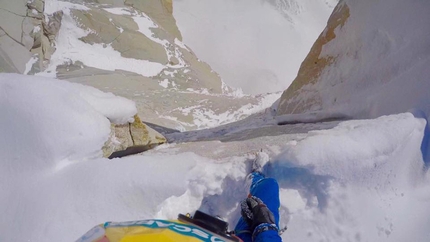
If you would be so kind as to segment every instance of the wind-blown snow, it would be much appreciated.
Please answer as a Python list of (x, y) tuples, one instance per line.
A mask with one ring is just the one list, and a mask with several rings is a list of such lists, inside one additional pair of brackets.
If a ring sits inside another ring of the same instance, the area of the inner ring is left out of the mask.
[(121, 97), (115, 95), (111, 93), (106, 93), (99, 90), (95, 88), (89, 86), (85, 86), (77, 83), (69, 83), (65, 82), (63, 86), (68, 86), (67, 89), (74, 90), (79, 93), (80, 97), (90, 104), (95, 110), (109, 119), (112, 123), (119, 124), (123, 124), (134, 121), (133, 115), (137, 114), (137, 109), (134, 101)]
[(133, 120), (133, 115), (137, 112), (134, 102), (98, 90), (94, 88), (59, 80), (11, 74), (0, 74), (0, 128), (1, 132), (0, 143), (0, 153), (3, 169), (15, 172), (53, 168), (62, 160), (83, 160), (88, 158), (101, 156), (101, 147), (108, 138), (110, 131), (110, 124), (109, 119), (117, 123), (122, 123)]
[(210, 64), (212, 68), (216, 71), (229, 86), (242, 89), (245, 93), (254, 94), (283, 91), (287, 88), (296, 76), (300, 65), (317, 37), (325, 27), (327, 20), (337, 1), (311, 0), (216, 0), (179, 0), (174, 2), (173, 13), (183, 37), (183, 41), (193, 50), (200, 59)]

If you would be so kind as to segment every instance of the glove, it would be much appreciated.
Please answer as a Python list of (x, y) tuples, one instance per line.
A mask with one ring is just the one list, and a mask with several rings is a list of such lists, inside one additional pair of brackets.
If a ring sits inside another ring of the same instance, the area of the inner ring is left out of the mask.
[(275, 224), (274, 214), (269, 210), (262, 200), (254, 196), (253, 196), (246, 199), (241, 202), (241, 214), (245, 222), (250, 226), (251, 232), (253, 232), (253, 238), (259, 233), (269, 230), (278, 230)]

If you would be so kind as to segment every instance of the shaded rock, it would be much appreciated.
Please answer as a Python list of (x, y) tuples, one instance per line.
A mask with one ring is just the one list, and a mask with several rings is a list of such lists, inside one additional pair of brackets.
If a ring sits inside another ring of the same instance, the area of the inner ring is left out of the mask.
[(41, 44), (42, 50), (43, 60), (49, 60), (54, 52), (55, 52), (55, 47), (51, 45), (51, 42), (46, 35), (42, 35), (41, 38)]
[(13, 72), (24, 73), (26, 67), (26, 63), (28, 62), (31, 57), (31, 53), (23, 46), (12, 39), (7, 35), (3, 35), (0, 39), (0, 57), (2, 65), (0, 65), (0, 72)]
[(33, 9), (27, 9), (27, 16), (33, 18), (35, 18), (41, 20), (45, 17), (44, 16), (43, 12), (38, 12), (37, 10)]
[[(22, 17), (25, 17), (27, 8), (26, 9), (27, 0), (0, 0), (0, 9), (7, 11), (13, 14), (18, 15)], [(0, 15), (2, 14), (1, 12)]]
[(117, 28), (120, 27), (124, 29), (132, 30), (134, 31), (138, 31), (139, 28), (137, 24), (133, 19), (128, 16), (120, 15), (118, 15), (107, 13), (110, 19), (111, 17), (112, 21), (112, 22)]
[(12, 60), (7, 53), (5, 53), (0, 47), (0, 73), (4, 73), (2, 72), (9, 73), (19, 73), (18, 69), (15, 66)]
[(106, 4), (113, 5), (111, 6), (118, 7), (123, 7), (124, 5), (124, 0), (96, 0), (97, 3)]
[(119, 125), (115, 124), (111, 124), (111, 131), (109, 139), (106, 142), (103, 148), (103, 153), (104, 157), (110, 157), (114, 152), (123, 151), (135, 147), (140, 147), (144, 146), (149, 148), (156, 145), (161, 144), (166, 142), (166, 139), (160, 134), (146, 125), (142, 123), (138, 115), (135, 115), (135, 121), (130, 124), (125, 124)]
[[(168, 62), (166, 52), (162, 45), (153, 41), (138, 31), (138, 26), (130, 17), (120, 16), (97, 10), (86, 11), (74, 10), (73, 14), (84, 28), (91, 30), (91, 33), (80, 39), (83, 41), (90, 44), (97, 43), (109, 44), (124, 57), (150, 61), (165, 64)], [(121, 28), (122, 32), (118, 29)]]
[(90, 44), (97, 43), (105, 43), (107, 44), (112, 42), (116, 38), (120, 35), (120, 31), (118, 29), (110, 20), (107, 16), (107, 14), (104, 14), (98, 11), (90, 10), (92, 11), (72, 10), (72, 14), (82, 27), (84, 29), (89, 30), (92, 32), (80, 40)]
[(327, 56), (329, 57), (321, 57), (321, 53), (324, 45), (325, 45), (331, 41), (336, 37), (335, 29), (344, 25), (350, 16), (349, 6), (341, 1), (334, 10), (328, 21), (327, 26), (318, 38), (312, 47), (309, 53), (301, 65), (297, 76), (287, 90), (283, 91), (278, 108), (278, 115), (287, 114), (296, 114), (301, 113), (306, 110), (315, 111), (319, 110), (321, 107), (321, 100), (318, 95), (313, 95), (312, 97), (305, 100), (296, 98), (299, 94), (301, 89), (305, 88), (306, 85), (315, 84), (324, 69), (330, 65), (334, 60), (335, 57)]
[[(29, 10), (36, 10), (38, 13), (42, 13), (43, 15), (44, 9), (44, 0), (29, 0), (31, 1), (27, 1), (27, 6)], [(34, 11), (30, 11), (32, 12)]]
[(34, 44), (34, 38), (32, 35), (32, 33), (35, 27), (34, 23), (32, 18), (26, 17), (23, 22), (22, 25), (22, 33), (21, 42), (24, 46), (26, 48), (29, 50), (31, 50)]
[(149, 39), (144, 35), (138, 32), (125, 30), (113, 41), (112, 46), (115, 50), (119, 51), (123, 57), (147, 60), (163, 64), (167, 64), (168, 60), (165, 50), (161, 45)]
[(3, 31), (7, 33), (7, 35), (18, 43), (20, 43), (21, 39), (22, 31), (22, 24), (25, 18), (25, 17), (20, 16), (5, 10), (1, 9), (0, 10), (0, 28), (4, 30)]
[[(36, 26), (40, 25), (41, 21), (30, 17), (26, 17), (28, 6), (33, 6), (31, 1), (28, 2), (24, 0), (10, 1), (0, 0), (0, 29), (2, 38), (0, 38), (1, 60), (2, 67), (1, 68), (1, 72), (15, 72), (22, 73), (25, 71), (26, 65), (31, 56), (30, 50), (33, 49), (35, 36), (33, 32)], [(43, 0), (37, 0), (39, 3), (38, 8), (43, 5)], [(37, 13), (36, 8), (31, 10)]]
[[(214, 93), (223, 93), (222, 86), (222, 82), (220, 76), (215, 72), (212, 69), (207, 63), (200, 61), (192, 51), (184, 50), (182, 52), (184, 58), (189, 66), (192, 66), (191, 71), (187, 73), (188, 78), (196, 80), (194, 83), (190, 82), (190, 85), (202, 86), (207, 89)], [(188, 79), (184, 80), (188, 83)], [(196, 87), (191, 86), (192, 89)]]
[(63, 12), (62, 11), (58, 11), (48, 16), (48, 21), (43, 21), (43, 28), (44, 34), (48, 37), (51, 42), (55, 40), (55, 38), (59, 31), (61, 26), (61, 21), (63, 16)]
[(134, 146), (135, 145), (145, 145), (149, 144), (150, 140), (148, 129), (146, 128), (147, 126), (141, 122), (140, 118), (136, 115), (135, 118), (135, 123), (134, 121), (131, 125), (130, 123), (130, 131)]
[(33, 26), (35, 26), (30, 33), (30, 35), (33, 39), (33, 44), (32, 49), (35, 49), (41, 47), (42, 41), (43, 30), (42, 29), (42, 22), (41, 20), (33, 19), (32, 17)]
[(172, 35), (180, 40), (182, 40), (181, 34), (176, 24), (176, 21), (172, 15), (173, 11), (173, 6), (171, 0), (155, 0), (151, 1), (131, 0), (125, 0), (124, 3), (129, 6), (131, 6), (145, 13), (160, 26)]

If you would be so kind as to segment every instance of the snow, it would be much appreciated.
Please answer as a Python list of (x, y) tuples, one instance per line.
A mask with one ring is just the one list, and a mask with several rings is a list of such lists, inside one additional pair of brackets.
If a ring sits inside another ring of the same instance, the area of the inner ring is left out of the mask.
[(129, 9), (125, 8), (104, 8), (102, 9), (110, 13), (117, 15), (125, 15), (132, 16), (132, 12)]
[(134, 102), (88, 87), (63, 81), (15, 74), (0, 74), (0, 111), (2, 115), (0, 122), (2, 136), (0, 140), (0, 154), (3, 168), (15, 172), (54, 168), (58, 162), (65, 160), (78, 161), (101, 156), (101, 148), (108, 137), (110, 132), (110, 119), (114, 122), (121, 123), (132, 120), (136, 110)]
[(85, 6), (86, 5), (72, 3), (67, 1), (55, 0), (45, 0), (44, 10), (44, 14), (51, 15), (56, 12), (59, 11), (64, 11), (62, 12), (70, 16), (70, 9), (74, 9), (87, 11), (91, 9)]
[(133, 17), (134, 22), (135, 21), (139, 28), (139, 31), (149, 38), (155, 42), (160, 44), (163, 45), (164, 43), (165, 42), (160, 42), (160, 39), (154, 38), (153, 35), (152, 30), (151, 32), (150, 28), (158, 28), (158, 27), (149, 17), (142, 13), (141, 16), (139, 16)]
[(137, 109), (134, 101), (121, 97), (115, 95), (111, 93), (106, 93), (92, 87), (86, 86), (80, 84), (74, 83), (72, 87), (68, 87), (68, 89), (75, 89), (79, 93), (80, 97), (90, 104), (95, 110), (109, 119), (113, 123), (118, 124), (122, 124), (134, 122), (133, 116), (137, 114)]
[(164, 81), (159, 81), (159, 85), (163, 87), (164, 88), (168, 88), (169, 84), (169, 80), (167, 79), (162, 80)]
[[(280, 97), (281, 93), (272, 93), (270, 94), (262, 95), (262, 96), (257, 104), (248, 104), (241, 107), (239, 109), (231, 110), (221, 113), (216, 113), (211, 109), (206, 108), (202, 105), (197, 105), (191, 106), (184, 108), (180, 107), (173, 110), (174, 111), (180, 111), (183, 115), (192, 117), (193, 122), (191, 125), (188, 123), (178, 121), (176, 117), (165, 115), (159, 116), (176, 122), (180, 125), (176, 129), (183, 131), (188, 130), (184, 127), (193, 127), (194, 124), (197, 129), (205, 129), (214, 127), (234, 122), (250, 115), (256, 113), (263, 111), (268, 107)], [(195, 90), (191, 88), (187, 88), (187, 91), (195, 93), (200, 93), (204, 94), (209, 95), (209, 91), (206, 89), (199, 90)], [(167, 89), (168, 82), (164, 81), (158, 83)]]
[(38, 25), (36, 26), (35, 26), (33, 30), (33, 34), (39, 33), (41, 31), (41, 27)]
[(337, 2), (336, 0), (238, 0), (234, 1), (228, 0), (183, 0), (174, 2), (173, 13), (183, 37), (183, 42), (192, 49), (201, 60), (207, 62), (222, 78), (230, 87), (241, 88), (245, 94), (257, 94), (283, 91), (288, 87), (296, 76), (301, 63), (308, 53), (315, 40), (324, 28), (328, 18)]
[(180, 41), (179, 41), (176, 37), (174, 41), (175, 43), (175, 44), (182, 48), (186, 50), (189, 50), (184, 43)]
[[(176, 46), (174, 46), (174, 50), (173, 51), (170, 49), (171, 45), (168, 40), (164, 39), (160, 39), (155, 37), (151, 29), (155, 28), (159, 28), (157, 24), (149, 17), (143, 13), (140, 13), (142, 14), (133, 17), (134, 22), (138, 25), (139, 31), (151, 40), (158, 44), (162, 45), (165, 50), (169, 60), (173, 57), (175, 57), (178, 61), (179, 59), (179, 64), (175, 66), (170, 66), (172, 67), (181, 68), (179, 67), (184, 67), (186, 66), (185, 62), (182, 58), (182, 54), (179, 52), (177, 47), (178, 46), (184, 48), (183, 44), (175, 38), (175, 42)], [(189, 48), (185, 48), (187, 50)]]
[(37, 56), (35, 54), (33, 57), (29, 59), (30, 60), (26, 63), (26, 67), (25, 70), (23, 74), (26, 75), (30, 72), (33, 66), (38, 60)]
[[(396, 242), (411, 241), (426, 242), (430, 237), (430, 173), (425, 161), (429, 151), (428, 106), (415, 100), (428, 100), (427, 49), (422, 41), (419, 49), (412, 48), (416, 36), (424, 37), (420, 18), (427, 9), (418, 2), (400, 4), (399, 0), (391, 7), (400, 6), (409, 17), (397, 19), (390, 27), (401, 26), (404, 21), (415, 21), (417, 28), (410, 29), (408, 37), (394, 36), (400, 45), (388, 56), (406, 65), (416, 57), (416, 61), (407, 66), (382, 87), (395, 93), (382, 95), (377, 99), (378, 91), (370, 88), (360, 98), (378, 100), (380, 105), (367, 107), (376, 117), (369, 119), (316, 123), (311, 122), (327, 117), (320, 113), (301, 115), (300, 120), (306, 122), (277, 127), (276, 122), (290, 122), (289, 117), (273, 118), (272, 111), (276, 105), (264, 110), (279, 98), (280, 93), (266, 95), (258, 105), (245, 106), (236, 113), (227, 112), (219, 115), (192, 108), (181, 110), (191, 115), (203, 126), (215, 126), (210, 130), (201, 130), (185, 133), (174, 133), (169, 136), (176, 143), (166, 144), (139, 155), (110, 160), (101, 158), (101, 148), (109, 136), (110, 122), (123, 123), (132, 121), (136, 110), (134, 102), (96, 89), (55, 79), (13, 74), (0, 74), (0, 212), (0, 241), (68, 241), (77, 239), (95, 225), (108, 221), (125, 221), (154, 218), (175, 219), (178, 213), (192, 212), (199, 209), (227, 220), (232, 230), (240, 215), (238, 202), (247, 196), (245, 177), (250, 170), (254, 152), (263, 148), (271, 160), (263, 169), (266, 174), (277, 179), (280, 185), (281, 213), (281, 227), (288, 226), (288, 230), (282, 235), (284, 241), (378, 241)], [(66, 2), (46, 0), (48, 13), (61, 9), (65, 10), (64, 20), (50, 68), (51, 75), (62, 62), (80, 60), (86, 65), (97, 65), (95, 55), (104, 54), (112, 64), (101, 62), (108, 69), (133, 65), (124, 58), (116, 56), (109, 46), (87, 45), (75, 41), (86, 32), (77, 28), (67, 9), (84, 7)], [(355, 78), (359, 78), (360, 70), (378, 72), (369, 67), (381, 61), (375, 56), (384, 56), (384, 49), (375, 48), (375, 55), (365, 51), (361, 53), (369, 56), (369, 63), (358, 66)], [(299, 26), (298, 15), (313, 12), (302, 3), (287, 1), (295, 4), (289, 20)], [(254, 112), (260, 112), (238, 122), (218, 127), (214, 127)], [(239, 1), (225, 3), (226, 11), (237, 10)], [(386, 22), (391, 17), (374, 14), (370, 11), (364, 18), (375, 16)], [(254, 14), (254, 20), (270, 10), (266, 2), (261, 13)], [(365, 41), (381, 32), (367, 32)], [(343, 107), (353, 109), (355, 102), (346, 102)], [(346, 95), (354, 94), (354, 90), (344, 90)], [(248, 10), (258, 10), (252, 2)], [(411, 82), (403, 82), (405, 76), (410, 77)], [(410, 107), (416, 107), (410, 112), (403, 112)], [(176, 45), (183, 48), (182, 43), (175, 40)], [(339, 65), (346, 68), (350, 61)], [(124, 14), (118, 8), (114, 14)], [(376, 40), (376, 46), (386, 46)], [(404, 95), (398, 95), (399, 90), (405, 90)], [(340, 28), (336, 34), (345, 35)], [(410, 14), (415, 7), (418, 14)], [(357, 24), (353, 17), (349, 24)], [(412, 49), (409, 57), (406, 47)], [(392, 115), (381, 116), (385, 111)], [(278, 19), (275, 14), (271, 21)]]
[[(57, 80), (3, 73), (0, 77), (1, 114), (0, 123), (1, 130), (0, 209), (0, 241), (68, 241), (76, 239), (95, 225), (107, 221), (125, 221), (149, 218), (175, 219), (178, 213), (187, 213), (198, 209), (224, 217), (232, 227), (240, 216), (238, 202), (247, 195), (245, 178), (250, 169), (251, 150), (264, 146), (271, 160), (264, 170), (266, 174), (277, 179), (280, 185), (281, 209), (281, 225), (289, 228), (282, 236), (285, 241), (404, 241), (409, 238), (415, 241), (426, 241), (429, 235), (427, 226), (430, 222), (430, 174), (424, 165), (421, 149), (426, 121), (409, 113), (386, 116), (369, 120), (354, 120), (342, 122), (332, 129), (277, 136), (275, 144), (264, 145), (260, 139), (232, 142), (207, 142), (202, 145), (212, 151), (203, 156), (185, 150), (198, 150), (199, 143), (163, 145), (152, 151), (140, 155), (110, 160), (100, 158), (100, 149), (109, 134), (109, 120), (96, 108), (118, 104), (117, 113), (132, 103), (104, 102), (114, 97), (86, 87)], [(238, 125), (244, 130), (257, 121), (251, 119)], [(248, 149), (241, 150), (234, 147), (242, 142)], [(130, 113), (125, 112), (116, 116), (130, 117)], [(228, 155), (234, 148), (236, 155)]]

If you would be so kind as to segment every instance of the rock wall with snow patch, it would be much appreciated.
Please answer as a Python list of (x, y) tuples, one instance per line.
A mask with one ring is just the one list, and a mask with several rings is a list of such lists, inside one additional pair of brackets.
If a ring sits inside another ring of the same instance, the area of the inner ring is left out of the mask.
[[(209, 65), (199, 60), (192, 50), (181, 41), (182, 37), (172, 13), (173, 9), (171, 0), (140, 1), (130, 0), (36, 0), (39, 5), (37, 12), (42, 24), (30, 28), (41, 34), (36, 46), (31, 51), (19, 43), (11, 41), (20, 51), (14, 50), (9, 46), (3, 48), (4, 44), (0, 39), (0, 60), (3, 71), (48, 76), (88, 85), (135, 101), (139, 116), (144, 122), (177, 130), (186, 130), (211, 127), (243, 118), (250, 114), (250, 110), (264, 109), (269, 101), (262, 95), (256, 97), (246, 96), (226, 86)], [(27, 8), (24, 2), (19, 1), (13, 4), (23, 8)], [(20, 25), (10, 29), (17, 30), (21, 36)], [(3, 50), (10, 51), (5, 54)]]
[(134, 121), (123, 124), (115, 124), (111, 123), (111, 131), (108, 139), (102, 148), (104, 157), (119, 157), (127, 155), (145, 151), (153, 148), (161, 144), (166, 143), (166, 138), (162, 135), (142, 122), (139, 116), (135, 114)]
[(376, 2), (368, 0), (362, 1), (342, 0), (337, 6), (329, 19), (326, 27), (314, 44), (308, 55), (301, 65), (299, 72), (291, 86), (283, 93), (278, 108), (278, 115), (291, 114), (313, 114), (318, 113), (325, 117), (336, 116), (340, 115), (358, 118), (376, 117), (382, 115), (403, 112), (413, 109), (419, 109), (430, 114), (430, 96), (427, 91), (430, 87), (430, 71), (428, 67), (430, 63), (430, 48), (428, 44), (430, 40), (429, 28), (430, 24), (430, 5), (423, 1), (405, 2), (398, 0), (393, 1), (385, 0)]
[(249, 104), (252, 108), (261, 104), (264, 95), (256, 98), (241, 95), (225, 85), (209, 65), (199, 60), (192, 50), (181, 41), (182, 38), (172, 14), (173, 9), (172, 2), (167, 0), (147, 1), (138, 1), (128, 0), (124, 1), (100, 0), (58, 1), (46, 0), (45, 13), (64, 12), (55, 46), (56, 50), (52, 56), (48, 67), (42, 74), (88, 85), (135, 101), (140, 118), (145, 122), (178, 130), (187, 130), (214, 126), (248, 116), (249, 112), (242, 107)]

